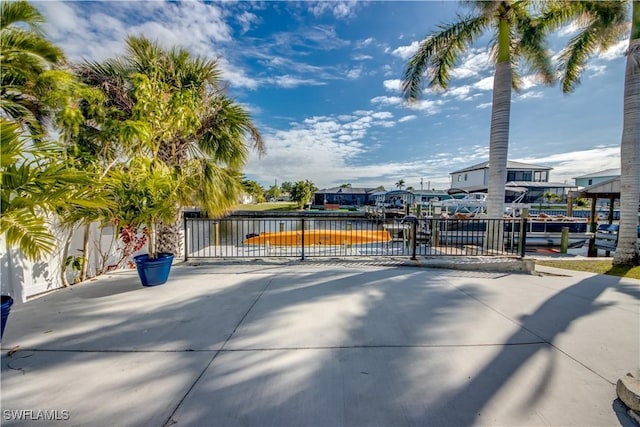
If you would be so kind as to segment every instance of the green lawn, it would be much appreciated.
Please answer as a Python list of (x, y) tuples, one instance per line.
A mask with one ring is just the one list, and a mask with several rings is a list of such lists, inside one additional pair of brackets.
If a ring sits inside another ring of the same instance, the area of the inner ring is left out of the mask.
[(240, 211), (284, 211), (297, 210), (297, 204), (294, 202), (268, 202), (264, 203), (252, 204), (240, 205), (236, 206), (235, 210)]
[(631, 267), (623, 266), (613, 266), (611, 260), (600, 260), (591, 259), (587, 260), (536, 260), (536, 264), (570, 270), (581, 271), (625, 277), (629, 278), (640, 279), (640, 266)]

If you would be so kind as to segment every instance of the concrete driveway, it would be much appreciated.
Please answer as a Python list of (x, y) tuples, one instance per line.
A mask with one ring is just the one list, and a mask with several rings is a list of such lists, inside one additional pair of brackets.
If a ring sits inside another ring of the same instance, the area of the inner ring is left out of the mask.
[(446, 270), (363, 262), (247, 262), (174, 266), (168, 284), (143, 289), (134, 271), (116, 273), (12, 307), (2, 346), (2, 425), (155, 426), (432, 426), (511, 425), (592, 426), (632, 425), (615, 396), (615, 381), (624, 374), (640, 367), (640, 281), (550, 269), (539, 275)]

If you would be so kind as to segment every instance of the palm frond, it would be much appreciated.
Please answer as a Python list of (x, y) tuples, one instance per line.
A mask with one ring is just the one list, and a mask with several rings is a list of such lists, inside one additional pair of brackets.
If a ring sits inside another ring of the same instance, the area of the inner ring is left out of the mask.
[(44, 219), (28, 209), (20, 209), (4, 214), (0, 217), (0, 233), (5, 235), (8, 246), (17, 246), (26, 257), (31, 260), (35, 260), (40, 259), (44, 256), (52, 253), (56, 246), (56, 239), (50, 232)]
[(539, 76), (543, 83), (549, 85), (554, 82), (555, 76), (552, 68), (551, 61), (546, 43), (546, 39), (547, 33), (542, 29), (546, 26), (540, 24), (538, 18), (533, 18), (527, 13), (515, 13), (516, 27), (519, 37), (519, 42), (517, 46), (518, 52), (517, 58), (523, 58), (531, 66), (532, 70)]
[(562, 74), (561, 83), (563, 92), (567, 93), (573, 91), (580, 82), (580, 76), (585, 66), (587, 59), (596, 52), (605, 50), (620, 39), (627, 29), (628, 23), (627, 17), (628, 10), (624, 2), (604, 1), (579, 1), (570, 8), (581, 28), (580, 32), (570, 40), (568, 44), (559, 55), (558, 71)]
[(5, 1), (0, 4), (0, 29), (3, 30), (14, 24), (21, 23), (27, 23), (33, 32), (40, 32), (40, 24), (44, 23), (44, 18), (37, 9), (26, 1)]
[(417, 100), (426, 74), (430, 74), (429, 87), (447, 88), (450, 72), (459, 56), (469, 44), (485, 30), (489, 22), (485, 16), (471, 16), (465, 18), (461, 17), (459, 21), (450, 25), (440, 26), (440, 31), (426, 38), (420, 45), (418, 50), (410, 59), (404, 74), (402, 90), (405, 98), (411, 100)]

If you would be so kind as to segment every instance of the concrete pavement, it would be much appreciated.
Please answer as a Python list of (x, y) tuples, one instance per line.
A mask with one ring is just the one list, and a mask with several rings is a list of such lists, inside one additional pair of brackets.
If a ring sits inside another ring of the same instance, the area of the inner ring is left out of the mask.
[(64, 289), (12, 308), (2, 344), (2, 425), (187, 426), (397, 426), (526, 425), (587, 426), (632, 425), (616, 400), (615, 383), (620, 376), (640, 367), (640, 281), (546, 268), (538, 275), (423, 268), (368, 262), (242, 262), (174, 266), (168, 284), (144, 289), (133, 271), (115, 273), (91, 282)]

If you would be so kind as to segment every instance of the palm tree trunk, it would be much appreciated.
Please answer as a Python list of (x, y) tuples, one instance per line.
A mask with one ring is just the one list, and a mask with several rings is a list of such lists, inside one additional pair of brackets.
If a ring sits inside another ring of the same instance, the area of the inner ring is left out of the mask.
[(182, 249), (182, 240), (183, 242), (181, 231), (182, 217), (182, 213), (179, 209), (179, 214), (175, 221), (168, 223), (159, 223), (157, 229), (157, 238), (158, 236), (157, 248), (159, 253), (169, 253), (174, 254), (175, 258), (182, 258), (183, 254)]
[(62, 287), (68, 287), (69, 283), (67, 277), (67, 271), (66, 262), (69, 252), (69, 248), (74, 231), (74, 226), (72, 225), (69, 230), (67, 235), (62, 243), (62, 254), (61, 258), (62, 262), (62, 266), (60, 270), (60, 275), (61, 283)]
[(621, 145), (621, 172), (620, 205), (620, 217), (618, 241), (613, 264), (640, 265), (640, 256), (637, 241), (638, 209), (640, 201), (640, 36), (640, 2), (633, 1), (632, 30), (626, 64), (625, 76), (624, 99), (623, 131)]
[[(510, 112), (512, 77), (511, 63), (507, 61), (497, 63), (494, 77), (492, 111), (489, 151), (489, 174), (487, 204), (487, 212), (489, 219), (503, 219), (505, 187), (507, 172), (507, 161), (509, 137)], [(485, 245), (489, 248), (499, 250), (502, 246), (503, 241), (502, 236), (503, 228), (500, 222), (491, 221), (487, 228), (488, 232)]]
[(83, 260), (80, 274), (79, 281), (82, 282), (87, 279), (89, 263), (89, 256), (90, 258), (89, 250), (90, 244), (89, 246), (91, 222), (84, 225), (83, 240)]

